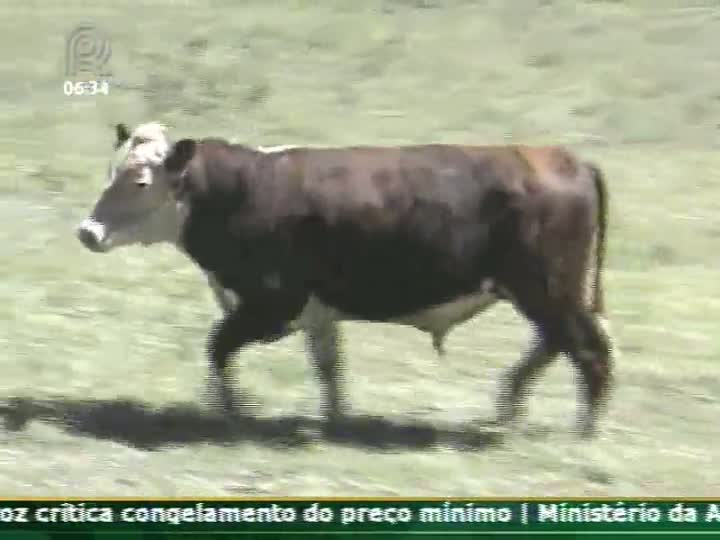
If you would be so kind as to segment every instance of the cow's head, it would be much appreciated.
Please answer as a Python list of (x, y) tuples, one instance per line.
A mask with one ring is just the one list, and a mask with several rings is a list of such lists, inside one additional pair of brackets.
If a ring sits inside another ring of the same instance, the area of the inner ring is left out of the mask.
[(179, 160), (185, 167), (189, 159), (181, 152), (188, 149), (184, 141), (174, 146), (167, 140), (165, 127), (156, 122), (139, 125), (132, 133), (124, 124), (117, 124), (114, 154), (109, 166), (106, 186), (89, 217), (84, 220), (77, 229), (77, 236), (86, 247), (95, 252), (106, 252), (114, 248), (139, 243), (145, 245), (161, 242), (176, 242), (180, 231), (181, 219), (173, 192), (173, 183), (181, 172), (177, 167)]

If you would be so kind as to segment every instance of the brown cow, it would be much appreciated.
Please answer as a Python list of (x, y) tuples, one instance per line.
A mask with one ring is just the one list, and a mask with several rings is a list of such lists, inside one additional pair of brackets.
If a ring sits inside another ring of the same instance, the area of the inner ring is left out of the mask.
[[(606, 225), (606, 191), (600, 170), (559, 147), (420, 145), (397, 147), (291, 148), (263, 151), (217, 139), (184, 139), (172, 144), (158, 124), (143, 124), (131, 134), (126, 128), (118, 129), (118, 156), (107, 188), (77, 233), (87, 248), (100, 252), (131, 243), (175, 242), (235, 301), (211, 334), (209, 348), (211, 370), (219, 379), (227, 408), (234, 404), (227, 373), (229, 357), (243, 345), (284, 335), (292, 325), (305, 329), (325, 392), (324, 408), (331, 418), (342, 416), (337, 320), (360, 320), (407, 324), (433, 334), (437, 347), (448, 330), (504, 297), (537, 328), (536, 347), (511, 372), (499, 396), (499, 420), (516, 418), (526, 386), (562, 351), (580, 371), (585, 407), (579, 417), (581, 434), (591, 436), (611, 382), (610, 340), (599, 322), (603, 312), (601, 282)], [(588, 285), (594, 290), (590, 300), (585, 299)]]

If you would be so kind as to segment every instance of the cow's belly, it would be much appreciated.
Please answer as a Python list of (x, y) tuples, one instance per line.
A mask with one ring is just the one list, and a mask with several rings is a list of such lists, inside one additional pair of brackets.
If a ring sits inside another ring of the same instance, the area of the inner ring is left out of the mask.
[(390, 319), (388, 322), (406, 325), (431, 333), (444, 333), (454, 326), (463, 323), (479, 313), (487, 309), (499, 299), (493, 293), (481, 291), (476, 293), (463, 296), (453, 301), (435, 306), (401, 317)]
[[(431, 306), (399, 316), (386, 319), (370, 319), (340, 310), (323, 302), (315, 296), (311, 296), (300, 314), (290, 325), (293, 329), (306, 330), (332, 322), (347, 321), (364, 321), (397, 324), (408, 326), (439, 336), (445, 335), (455, 326), (463, 323), (478, 314), (488, 309), (500, 299), (495, 290), (491, 280), (485, 280), (479, 290), (460, 296), (451, 301)], [(208, 281), (215, 292), (218, 302), (226, 311), (233, 309), (243, 302), (231, 289), (224, 289), (212, 273), (207, 272)]]
[(488, 279), (480, 289), (472, 293), (461, 296), (451, 301), (421, 309), (407, 314), (386, 319), (369, 319), (339, 310), (324, 303), (316, 297), (312, 296), (299, 316), (293, 323), (293, 327), (300, 329), (307, 329), (329, 321), (363, 321), (398, 324), (414, 327), (422, 331), (434, 334), (445, 334), (453, 327), (466, 321), (485, 310), (498, 301), (499, 297), (492, 291), (492, 284)]

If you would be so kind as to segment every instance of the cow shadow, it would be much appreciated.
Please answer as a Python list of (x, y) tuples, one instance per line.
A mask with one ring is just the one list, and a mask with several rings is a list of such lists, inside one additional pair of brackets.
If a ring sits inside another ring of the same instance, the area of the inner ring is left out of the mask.
[(503, 436), (501, 431), (475, 424), (457, 424), (442, 426), (411, 420), (391, 420), (383, 417), (355, 415), (333, 422), (306, 416), (231, 416), (218, 414), (195, 403), (180, 403), (157, 408), (137, 400), (121, 399), (100, 399), (78, 400), (66, 398), (42, 399), (15, 397), (0, 403), (0, 416), (7, 431), (23, 431), (30, 421), (40, 421), (57, 426), (69, 433), (118, 442), (146, 450), (160, 450), (164, 448), (202, 443), (229, 445), (251, 442), (279, 448), (295, 448), (319, 441), (365, 448), (377, 451), (389, 451), (449, 448), (472, 451), (500, 445)]

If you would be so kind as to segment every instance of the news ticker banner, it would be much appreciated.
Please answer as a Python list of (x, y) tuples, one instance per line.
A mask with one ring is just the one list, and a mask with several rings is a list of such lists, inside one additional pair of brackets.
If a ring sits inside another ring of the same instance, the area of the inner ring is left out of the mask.
[(610, 533), (641, 535), (680, 533), (686, 535), (715, 533), (720, 536), (720, 500), (603, 500), (555, 499), (511, 500), (459, 499), (344, 499), (208, 500), (129, 500), (0, 500), (0, 538), (38, 538), (68, 537), (69, 533), (96, 536), (125, 533), (124, 538), (180, 534), (253, 536), (278, 534), (284, 536), (361, 534), (381, 538), (439, 535), (478, 536), (486, 534), (556, 535)]

